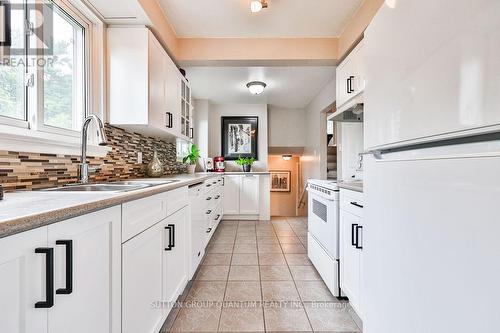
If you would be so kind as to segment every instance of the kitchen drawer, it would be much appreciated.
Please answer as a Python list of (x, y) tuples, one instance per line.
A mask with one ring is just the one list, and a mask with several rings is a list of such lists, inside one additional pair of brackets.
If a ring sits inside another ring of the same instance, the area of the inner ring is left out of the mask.
[(364, 199), (363, 193), (349, 190), (341, 189), (340, 192), (340, 209), (348, 212), (359, 217), (363, 217), (363, 213)]
[(126, 203), (122, 204), (122, 242), (126, 241), (167, 217), (167, 210), (166, 197), (165, 193), (155, 195)]
[(166, 197), (167, 209), (167, 216), (169, 216), (176, 212), (187, 205), (188, 205), (188, 187), (182, 187), (177, 189), (169, 191), (165, 193)]

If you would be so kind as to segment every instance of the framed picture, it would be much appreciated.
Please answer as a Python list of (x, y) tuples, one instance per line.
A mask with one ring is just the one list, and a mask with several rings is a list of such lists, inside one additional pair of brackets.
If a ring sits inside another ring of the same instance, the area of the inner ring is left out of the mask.
[(271, 187), (271, 192), (290, 192), (291, 190), (291, 172), (289, 171), (270, 171)]
[(256, 160), (258, 159), (258, 152), (257, 154), (258, 144), (257, 140), (258, 134), (258, 117), (248, 116), (250, 117), (221, 117), (221, 151), (225, 160), (236, 160), (240, 157), (250, 157)]

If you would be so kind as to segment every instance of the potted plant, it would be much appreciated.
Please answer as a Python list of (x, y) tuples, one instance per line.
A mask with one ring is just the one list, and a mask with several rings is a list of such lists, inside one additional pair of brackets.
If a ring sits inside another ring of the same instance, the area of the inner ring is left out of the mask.
[(240, 156), (236, 162), (237, 164), (242, 166), (244, 172), (250, 172), (251, 170), (252, 165), (255, 160), (254, 158), (248, 157), (242, 157)]
[(191, 174), (195, 174), (196, 164), (200, 156), (199, 151), (199, 150), (194, 143), (191, 147), (190, 152), (188, 155), (183, 158), (183, 163), (186, 164), (186, 162), (190, 162), (188, 164), (188, 173)]

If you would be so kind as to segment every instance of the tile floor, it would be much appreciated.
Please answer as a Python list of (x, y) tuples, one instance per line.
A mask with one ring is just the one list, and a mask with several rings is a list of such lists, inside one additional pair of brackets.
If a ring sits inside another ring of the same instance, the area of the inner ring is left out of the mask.
[(205, 257), (194, 279), (189, 284), (181, 298), (180, 307), (173, 310), (161, 332), (310, 332), (314, 331), (329, 332), (361, 332), (351, 315), (352, 310), (348, 304), (333, 297), (310, 262), (307, 256), (307, 222), (305, 218), (275, 218), (271, 221), (222, 221), (207, 248)]

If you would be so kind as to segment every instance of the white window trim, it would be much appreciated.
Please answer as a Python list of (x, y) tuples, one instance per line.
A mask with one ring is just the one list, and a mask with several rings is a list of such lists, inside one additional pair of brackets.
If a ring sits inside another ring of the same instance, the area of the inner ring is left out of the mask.
[[(38, 126), (37, 119), (39, 112), (38, 107), (34, 118), (26, 121), (5, 117), (0, 117), (0, 150), (65, 155), (81, 155), (81, 132), (77, 131), (56, 128), (49, 126)], [(79, 21), (83, 20), (88, 22), (88, 29), (86, 33), (85, 50), (87, 59), (86, 74), (86, 110), (88, 114), (95, 114), (105, 121), (105, 83), (104, 66), (105, 62), (104, 43), (105, 23), (87, 7), (82, 0), (54, 0), (55, 3), (65, 9), (72, 6), (82, 14), (80, 15), (71, 9), (70, 13)], [(89, 140), (87, 156), (104, 157), (112, 148), (97, 146), (97, 138), (94, 130), (89, 130)]]

